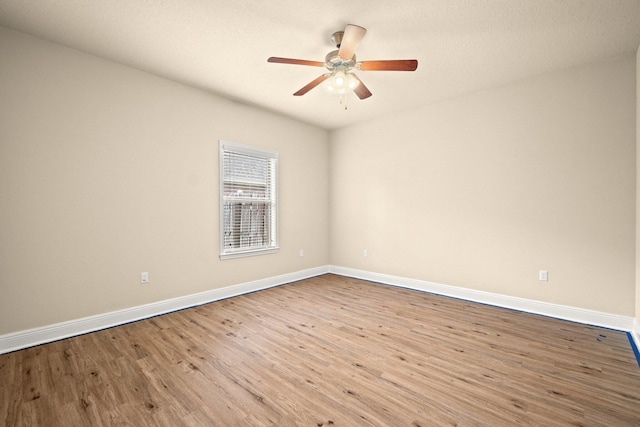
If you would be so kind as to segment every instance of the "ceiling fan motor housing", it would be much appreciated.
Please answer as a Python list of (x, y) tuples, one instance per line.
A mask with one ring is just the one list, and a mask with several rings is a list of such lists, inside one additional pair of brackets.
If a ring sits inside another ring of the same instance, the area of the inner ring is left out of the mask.
[(355, 55), (350, 59), (341, 58), (339, 55), (339, 50), (335, 50), (327, 54), (325, 58), (325, 67), (331, 71), (338, 67), (343, 67), (347, 69), (350, 69), (356, 66), (356, 57)]

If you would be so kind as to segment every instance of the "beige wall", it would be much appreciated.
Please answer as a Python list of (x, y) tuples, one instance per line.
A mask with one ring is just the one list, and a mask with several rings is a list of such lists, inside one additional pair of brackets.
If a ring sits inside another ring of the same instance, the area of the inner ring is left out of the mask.
[[(323, 130), (53, 44), (0, 28), (0, 334), (8, 333), (314, 267), (330, 264), (631, 316), (640, 314), (640, 281), (634, 285), (636, 65), (632, 56), (562, 71), (329, 133)], [(218, 258), (217, 139), (219, 138), (280, 151), (281, 250), (278, 254), (220, 262)], [(139, 272), (150, 271), (151, 284), (139, 285)], [(539, 269), (549, 270), (549, 283), (536, 280)]]
[[(0, 334), (12, 332), (329, 264), (328, 262), (328, 135), (326, 131), (85, 54), (0, 28), (0, 315)], [(271, 255), (223, 261), (218, 260), (218, 142), (219, 138), (280, 151), (280, 253)], [(139, 284), (141, 271), (150, 272), (150, 285)], [(299, 257), (298, 250), (305, 249), (305, 257)]]
[[(483, 91), (331, 133), (331, 167), (330, 252), (332, 265), (341, 266), (629, 316), (634, 316), (635, 230), (635, 59), (632, 55), (552, 73), (499, 88)], [(549, 270), (549, 282), (538, 281), (538, 270)]]
[[(639, 47), (636, 54), (636, 154), (637, 158), (636, 165), (636, 274), (635, 278), (636, 282), (635, 295), (635, 315), (636, 323), (640, 325), (640, 225), (640, 173), (637, 172), (640, 168), (640, 47)], [(640, 335), (635, 337), (640, 340)]]

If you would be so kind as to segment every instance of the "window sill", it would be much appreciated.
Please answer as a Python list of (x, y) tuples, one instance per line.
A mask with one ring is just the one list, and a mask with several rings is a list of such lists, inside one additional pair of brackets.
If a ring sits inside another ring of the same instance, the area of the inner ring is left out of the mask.
[(238, 258), (254, 256), (270, 254), (275, 253), (279, 251), (279, 247), (271, 247), (271, 248), (242, 251), (220, 254), (220, 260), (222, 260)]

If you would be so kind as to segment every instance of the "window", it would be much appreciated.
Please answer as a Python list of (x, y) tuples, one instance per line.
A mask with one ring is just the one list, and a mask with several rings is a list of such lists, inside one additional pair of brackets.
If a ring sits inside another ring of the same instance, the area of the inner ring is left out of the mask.
[(277, 175), (278, 153), (220, 140), (219, 144), (220, 156), (220, 258), (224, 259), (277, 252), (278, 248), (277, 229)]

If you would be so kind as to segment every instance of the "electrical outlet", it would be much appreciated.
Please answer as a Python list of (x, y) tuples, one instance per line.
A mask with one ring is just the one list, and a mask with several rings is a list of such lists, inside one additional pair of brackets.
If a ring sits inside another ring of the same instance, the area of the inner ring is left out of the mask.
[(539, 281), (548, 281), (548, 271), (542, 270), (540, 270), (539, 273)]
[(299, 251), (299, 256), (302, 257), (304, 256), (304, 251), (305, 250), (301, 249)]
[(365, 249), (363, 252), (363, 256), (366, 257), (368, 257), (368, 250)]
[(149, 282), (149, 273), (147, 272), (142, 272), (140, 278), (141, 284), (145, 284)]

